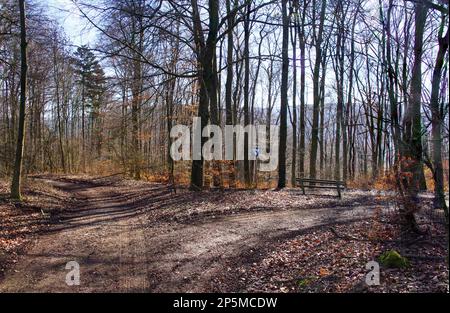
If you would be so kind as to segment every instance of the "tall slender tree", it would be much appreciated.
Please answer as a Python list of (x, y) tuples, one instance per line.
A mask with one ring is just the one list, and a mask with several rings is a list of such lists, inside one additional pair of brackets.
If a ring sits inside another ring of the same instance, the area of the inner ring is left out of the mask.
[(18, 122), (18, 131), (14, 169), (11, 188), (11, 198), (17, 200), (21, 200), (21, 183), (22, 171), (25, 134), (25, 121), (26, 113), (27, 91), (27, 74), (28, 70), (27, 53), (27, 36), (26, 21), (25, 0), (19, 0), (20, 22), (20, 48), (21, 54), (20, 89), (19, 119)]
[(408, 160), (402, 166), (402, 172), (411, 174), (411, 176), (405, 175), (402, 179), (409, 200), (404, 209), (404, 215), (410, 229), (417, 229), (417, 226), (413, 208), (416, 206), (410, 206), (411, 203), (417, 203), (417, 198), (420, 188), (421, 172), (423, 171), (422, 126), (421, 118), (422, 96), (422, 70), (423, 42), (426, 19), (428, 10), (428, 6), (421, 2), (416, 2), (414, 5), (415, 24), (414, 47), (414, 61), (410, 86), (408, 101), (403, 122), (403, 145), (404, 156)]
[[(310, 166), (310, 174), (311, 178), (315, 178), (317, 172), (316, 167), (317, 159), (317, 155), (319, 136), (319, 120), (320, 104), (321, 100), (320, 95), (320, 73), (322, 57), (322, 46), (325, 17), (327, 1), (323, 0), (321, 4), (318, 33), (314, 35), (315, 53), (315, 59), (313, 75), (313, 115), (311, 139)], [(312, 6), (315, 10), (316, 2), (317, 1), (313, 0)], [(313, 23), (314, 33), (315, 31), (315, 22)], [(315, 21), (315, 17), (312, 18)]]
[(445, 108), (440, 103), (439, 95), (441, 87), (442, 72), (445, 56), (447, 52), (449, 44), (449, 29), (447, 28), (446, 34), (443, 36), (445, 18), (443, 17), (438, 36), (439, 47), (432, 76), (432, 86), (430, 104), (432, 116), (432, 147), (433, 173), (435, 184), (435, 193), (434, 206), (437, 208), (444, 208), (448, 226), (448, 208), (445, 202), (443, 166), (442, 157), (442, 127), (444, 120), (444, 116)]
[(287, 5), (288, 7), (288, 0), (282, 0), (282, 7), (283, 30), (282, 37), (282, 71), (281, 94), (280, 121), (280, 133), (279, 152), (278, 156), (279, 162), (279, 169), (278, 188), (281, 189), (286, 187), (286, 161), (287, 139), (287, 122), (288, 100), (288, 92), (289, 58), (289, 19)]

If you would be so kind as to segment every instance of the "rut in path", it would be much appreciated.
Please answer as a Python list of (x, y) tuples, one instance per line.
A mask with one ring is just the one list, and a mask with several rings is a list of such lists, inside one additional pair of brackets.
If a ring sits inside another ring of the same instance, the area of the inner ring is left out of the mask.
[[(137, 203), (118, 187), (112, 185), (73, 180), (51, 180), (53, 186), (71, 192), (77, 200), (75, 207), (67, 213), (47, 233), (40, 235), (33, 245), (20, 259), (17, 265), (5, 275), (5, 279), (0, 284), (0, 292), (211, 292), (211, 282), (216, 273), (223, 271), (227, 260), (245, 261), (242, 256), (244, 251), (257, 251), (260, 245), (280, 238), (292, 236), (312, 227), (349, 221), (368, 217), (376, 207), (372, 205), (353, 207), (341, 207), (244, 213), (212, 219), (205, 219), (189, 223), (152, 223), (146, 212), (150, 209), (143, 203)], [(65, 264), (74, 260), (80, 264), (81, 276), (80, 286), (67, 286)], [(154, 198), (171, 199), (170, 191), (155, 187)], [(150, 210), (166, 210), (171, 209), (163, 206), (155, 206)]]

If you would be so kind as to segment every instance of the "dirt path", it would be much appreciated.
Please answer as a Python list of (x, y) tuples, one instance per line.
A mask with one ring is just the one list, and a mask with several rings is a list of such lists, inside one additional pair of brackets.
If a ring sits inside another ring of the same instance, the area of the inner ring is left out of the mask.
[[(188, 221), (171, 221), (155, 218), (160, 212), (170, 216), (170, 200), (174, 197), (166, 187), (157, 185), (146, 191), (146, 201), (134, 200), (133, 195), (114, 185), (91, 181), (60, 179), (50, 181), (53, 185), (73, 195), (76, 199), (74, 207), (63, 215), (59, 216), (53, 227), (39, 238), (0, 284), (0, 292), (197, 292), (214, 291), (214, 278), (221, 272), (234, 270), (228, 265), (243, 262), (251, 262), (252, 258), (257, 258), (261, 246), (271, 241), (291, 237), (315, 226), (337, 223), (367, 217), (375, 207), (371, 205), (354, 207), (348, 206), (316, 209), (289, 209), (270, 212), (261, 211), (214, 217), (210, 216)], [(67, 271), (64, 266), (71, 261), (79, 262), (81, 270), (81, 286), (70, 287), (65, 282)], [(230, 284), (230, 291), (237, 291)]]

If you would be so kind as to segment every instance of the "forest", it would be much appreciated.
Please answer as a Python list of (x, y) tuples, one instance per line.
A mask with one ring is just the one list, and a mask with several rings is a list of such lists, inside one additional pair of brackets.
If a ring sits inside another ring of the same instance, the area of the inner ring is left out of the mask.
[[(448, 292), (449, 84), (449, 0), (48, 0), (0, 0), (0, 292), (117, 292)], [(83, 271), (69, 283), (61, 279), (70, 268)], [(41, 283), (32, 284), (27, 274), (33, 270)], [(378, 271), (373, 281), (366, 280), (369, 270)], [(177, 146), (183, 139), (183, 154)], [(43, 263), (34, 264), (37, 254)], [(189, 133), (181, 138), (179, 129)]]

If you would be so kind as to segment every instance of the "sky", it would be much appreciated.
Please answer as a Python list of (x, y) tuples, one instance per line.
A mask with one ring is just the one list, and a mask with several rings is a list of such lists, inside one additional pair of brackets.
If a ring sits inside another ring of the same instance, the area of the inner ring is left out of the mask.
[(70, 0), (47, 0), (48, 11), (48, 15), (56, 19), (63, 28), (66, 34), (74, 45), (79, 46), (84, 45), (88, 45), (94, 43), (96, 36), (95, 32), (89, 24), (80, 14), (77, 8), (74, 3)]

